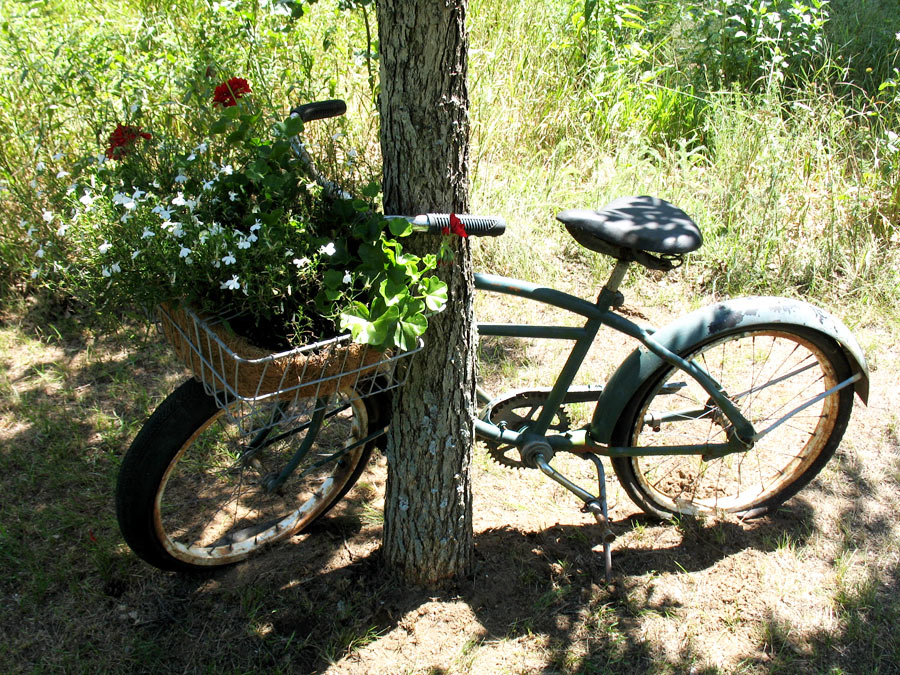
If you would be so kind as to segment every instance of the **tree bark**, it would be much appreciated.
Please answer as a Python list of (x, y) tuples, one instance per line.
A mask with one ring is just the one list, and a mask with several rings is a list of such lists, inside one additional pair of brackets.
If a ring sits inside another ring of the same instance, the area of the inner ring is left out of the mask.
[[(441, 277), (448, 283), (449, 299), (445, 312), (430, 319), (425, 348), (411, 363), (408, 384), (395, 395), (393, 421), (388, 440), (388, 477), (386, 495), (383, 558), (388, 568), (407, 583), (431, 586), (469, 571), (472, 559), (472, 498), (469, 474), (473, 433), (475, 339), (472, 306), (473, 294), (471, 254), (466, 240), (454, 241), (454, 263), (441, 269)], [(380, 104), (385, 213), (412, 215), (429, 212), (467, 212), (468, 110), (465, 16), (467, 0), (378, 0), (381, 82)], [(435, 237), (421, 237), (410, 243), (416, 253), (436, 252), (439, 243)]]

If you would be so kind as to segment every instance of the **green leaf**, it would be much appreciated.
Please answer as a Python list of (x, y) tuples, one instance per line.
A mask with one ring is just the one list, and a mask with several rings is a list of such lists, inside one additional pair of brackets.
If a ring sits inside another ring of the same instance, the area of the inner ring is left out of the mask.
[(384, 300), (387, 306), (398, 304), (409, 296), (409, 289), (405, 283), (396, 281), (389, 278), (381, 282), (379, 286), (379, 293)]
[(280, 126), (283, 128), (283, 135), (287, 137), (292, 137), (297, 135), (303, 131), (304, 125), (302, 118), (298, 116), (286, 119)]
[(335, 269), (328, 269), (324, 275), (324, 282), (326, 286), (331, 289), (338, 289), (342, 284), (342, 280), (344, 276), (344, 273)]
[(228, 120), (224, 118), (221, 118), (211, 124), (209, 130), (211, 134), (219, 134), (223, 133), (227, 128), (228, 124)]
[(411, 225), (407, 220), (400, 218), (393, 218), (389, 220), (389, 228), (392, 235), (396, 237), (405, 237), (411, 234), (413, 230)]
[(347, 312), (341, 314), (341, 330), (350, 330), (352, 337), (355, 342), (381, 347), (385, 345), (393, 320), (382, 317), (375, 321), (371, 321), (368, 309), (360, 303), (353, 302)]
[(448, 298), (448, 289), (447, 284), (435, 276), (431, 276), (422, 280), (422, 285), (424, 293), (424, 301), (428, 310), (434, 313), (439, 313), (445, 308)]
[(395, 331), (395, 342), (401, 349), (406, 350), (414, 349), (417, 345), (419, 337), (424, 334), (427, 328), (427, 320), (423, 314), (415, 314), (398, 322)]

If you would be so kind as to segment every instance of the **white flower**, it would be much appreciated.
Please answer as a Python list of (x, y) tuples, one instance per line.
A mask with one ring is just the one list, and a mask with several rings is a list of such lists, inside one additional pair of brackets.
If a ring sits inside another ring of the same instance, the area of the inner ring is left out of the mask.
[(40, 271), (40, 268), (35, 268), (37, 269), (32, 270), (31, 275), (30, 275), (32, 279), (35, 279), (38, 275)]
[(230, 164), (224, 166), (220, 169), (220, 173), (224, 173), (226, 175), (232, 175), (233, 173), (233, 168)]
[(56, 175), (57, 179), (60, 179), (70, 175), (66, 170), (61, 170)]
[(113, 197), (113, 203), (120, 205), (127, 210), (131, 210), (135, 208), (136, 205), (134, 197), (130, 197), (124, 193), (116, 192)]
[(53, 161), (59, 161), (64, 156), (63, 153), (59, 152), (52, 156)]
[(95, 200), (89, 193), (87, 190), (86, 190), (83, 196), (79, 200), (85, 207), (90, 208), (93, 204)]
[(116, 262), (112, 264), (111, 268), (110, 268), (113, 273), (117, 273), (121, 271), (121, 268), (118, 262)]
[(57, 236), (62, 237), (66, 235), (69, 224), (68, 224), (63, 223), (57, 230)]
[(103, 277), (107, 277), (107, 278), (111, 276), (111, 273), (108, 267), (104, 267), (101, 269), (101, 273)]
[(345, 284), (350, 284), (352, 280), (348, 270), (347, 272), (345, 269), (345, 274), (343, 278), (342, 279), (342, 283)]
[(47, 210), (43, 211), (42, 217), (45, 222), (49, 224), (53, 220), (54, 216), (55, 215), (51, 212)]
[(163, 207), (158, 205), (152, 210), (159, 215), (162, 220), (167, 221), (171, 218), (171, 212), (167, 209)]
[(256, 235), (251, 233), (246, 239), (246, 241), (252, 243), (257, 241), (259, 239)]
[(250, 231), (253, 232), (258, 230), (261, 229), (262, 224), (260, 220), (256, 219), (254, 224), (250, 227)]
[(207, 191), (213, 188), (215, 183), (215, 179), (214, 179), (204, 182), (203, 186), (203, 190)]
[(139, 104), (132, 104), (129, 109), (132, 114), (136, 112), (139, 108)]
[(44, 162), (40, 161), (36, 164), (35, 168), (37, 172), (42, 172), (45, 170), (45, 166)]
[(329, 242), (327, 245), (323, 245), (319, 250), (320, 253), (323, 253), (329, 256), (333, 256), (335, 254), (336, 250), (335, 246), (333, 242)]
[(235, 201), (237, 197), (237, 193), (232, 191), (229, 191), (229, 197), (230, 201), (234, 202)]
[(36, 252), (36, 257), (41, 258), (43, 258), (45, 254), (43, 247), (40, 247)]
[(179, 257), (182, 258), (186, 258), (190, 255), (191, 251), (191, 249), (186, 247), (182, 247), (179, 253)]
[(144, 239), (150, 238), (155, 236), (155, 233), (151, 230), (150, 229), (145, 227), (143, 232), (141, 238)]
[(196, 155), (192, 152), (191, 154), (187, 156), (186, 161), (193, 161), (196, 159)]
[(242, 239), (238, 242), (237, 247), (240, 249), (249, 249), (251, 245), (251, 242), (247, 239)]
[(146, 196), (146, 192), (141, 190), (137, 188), (136, 187), (132, 196), (132, 199), (136, 201), (141, 199), (145, 194)]
[(292, 262), (296, 267), (301, 268), (307, 266), (310, 262), (309, 258), (306, 257), (302, 258), (295, 258)]
[(197, 152), (201, 153), (201, 154), (206, 152), (208, 148), (208, 144), (204, 142), (202, 142), (197, 146), (193, 149)]
[(166, 231), (174, 234), (175, 229), (179, 226), (179, 223), (169, 220), (165, 220), (160, 226)]
[(174, 181), (177, 183), (181, 184), (187, 182), (188, 178), (188, 177), (181, 173), (180, 173), (175, 177)]
[(105, 241), (104, 243), (100, 245), (99, 249), (98, 249), (100, 254), (104, 254), (108, 252), (112, 247), (112, 246), (109, 242)]
[(221, 284), (220, 288), (223, 289), (235, 290), (239, 290), (241, 286), (237, 275), (233, 275), (232, 279), (226, 281)]
[(236, 258), (230, 253), (229, 254), (222, 258), (221, 261), (226, 265), (230, 265), (235, 263), (236, 262)]
[(172, 199), (171, 204), (177, 206), (183, 206), (187, 203), (185, 199), (182, 192), (178, 192), (176, 196)]
[(141, 253), (141, 250), (138, 249), (133, 252), (131, 256), (132, 260), (136, 259)]

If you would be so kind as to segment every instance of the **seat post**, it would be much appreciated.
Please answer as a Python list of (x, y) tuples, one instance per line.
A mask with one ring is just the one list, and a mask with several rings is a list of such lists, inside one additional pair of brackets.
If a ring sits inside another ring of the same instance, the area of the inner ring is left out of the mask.
[(623, 259), (617, 259), (616, 265), (612, 271), (608, 280), (599, 294), (597, 301), (597, 305), (604, 311), (616, 306), (620, 305), (624, 302), (624, 298), (618, 290), (624, 279), (631, 262)]

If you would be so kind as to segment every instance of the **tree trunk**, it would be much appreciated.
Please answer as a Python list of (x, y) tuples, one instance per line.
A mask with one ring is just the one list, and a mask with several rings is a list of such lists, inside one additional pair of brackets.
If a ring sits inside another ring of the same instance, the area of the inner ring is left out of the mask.
[[(388, 440), (388, 468), (383, 555), (386, 565), (405, 582), (431, 586), (469, 571), (472, 558), (472, 503), (469, 470), (473, 438), (475, 336), (472, 307), (473, 289), (471, 256), (467, 241), (456, 239), (454, 263), (440, 270), (450, 289), (446, 311), (430, 319), (425, 348), (412, 362), (407, 385), (395, 396), (393, 421)], [(383, 158), (385, 213), (412, 215), (429, 212), (466, 212), (467, 204), (468, 119), (467, 114), (465, 9), (468, 0), (378, 0), (381, 80), (381, 143)], [(436, 252), (439, 244), (436, 237), (421, 236), (410, 244), (417, 253)]]

